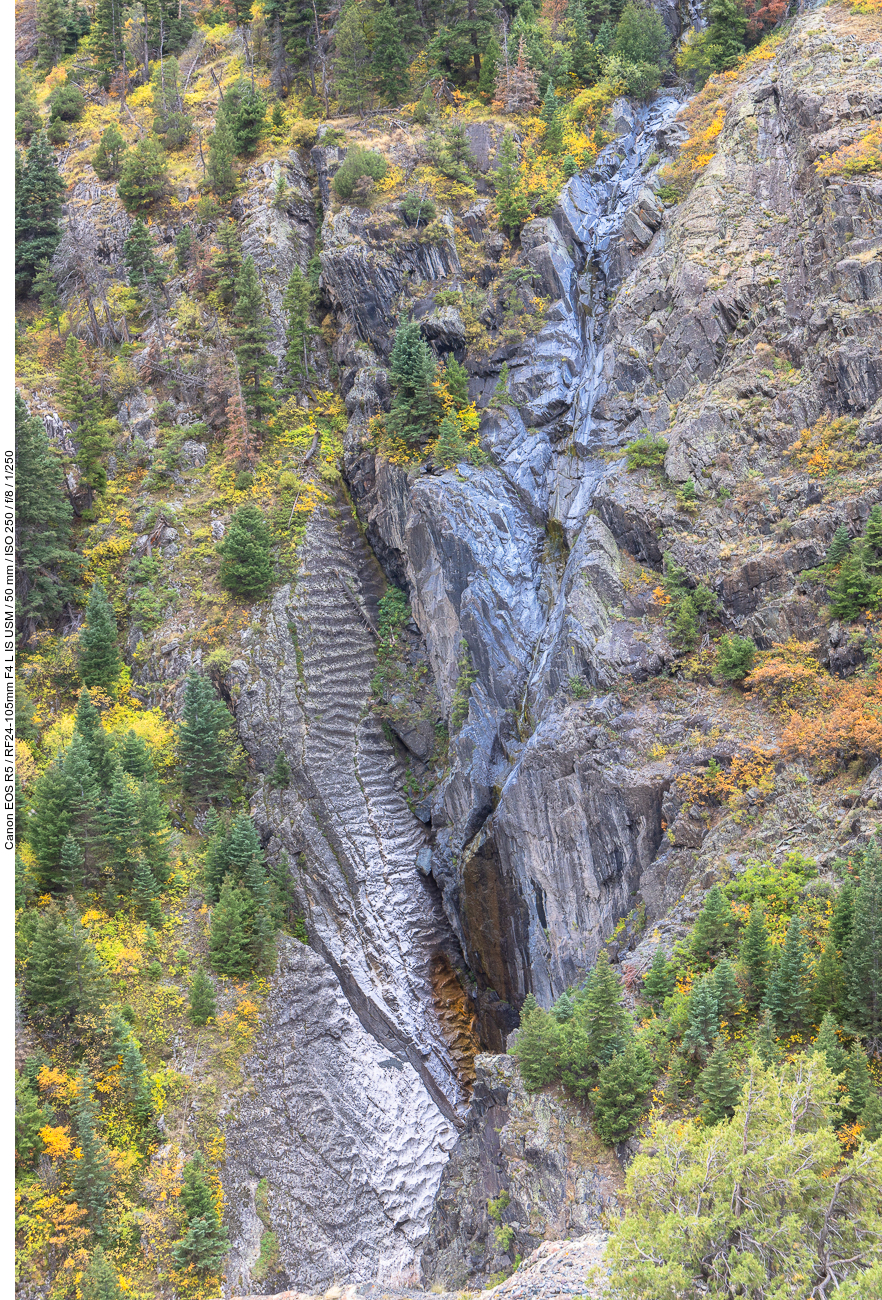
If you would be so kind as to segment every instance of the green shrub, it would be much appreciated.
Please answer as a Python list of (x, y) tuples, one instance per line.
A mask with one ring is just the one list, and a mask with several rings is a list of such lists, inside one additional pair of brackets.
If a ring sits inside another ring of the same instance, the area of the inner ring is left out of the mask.
[(434, 221), (437, 215), (436, 205), (430, 197), (419, 194), (410, 190), (404, 197), (401, 204), (401, 215), (407, 225), (412, 226), (427, 225)]
[(333, 184), (336, 195), (343, 201), (365, 198), (372, 186), (367, 183), (382, 179), (387, 173), (388, 165), (385, 158), (379, 153), (365, 149), (360, 146), (353, 146), (348, 151), (343, 163), (333, 179)]
[(240, 471), (236, 476), (234, 483), (235, 490), (241, 492), (249, 490), (253, 485), (253, 475), (247, 471)]
[(51, 120), (60, 119), (66, 122), (78, 121), (82, 116), (85, 105), (85, 98), (82, 91), (75, 84), (67, 82), (56, 87), (49, 96), (50, 116)]
[(756, 649), (753, 639), (726, 634), (720, 640), (718, 650), (717, 671), (727, 680), (734, 682), (743, 680), (752, 670)]
[(646, 434), (646, 435), (628, 444), (625, 448), (625, 452), (629, 471), (646, 468), (661, 468), (669, 444), (662, 436)]

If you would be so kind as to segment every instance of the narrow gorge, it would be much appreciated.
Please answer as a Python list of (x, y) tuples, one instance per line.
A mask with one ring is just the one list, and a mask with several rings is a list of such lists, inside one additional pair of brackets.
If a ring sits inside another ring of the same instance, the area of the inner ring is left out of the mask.
[[(611, 62), (590, 90), (557, 85), (562, 106), (597, 93), (597, 105), (573, 115), (553, 165), (536, 143), (556, 120), (538, 96), (521, 116), (429, 70), (406, 105), (330, 114), (328, 79), (345, 17), (315, 8), (315, 56), (294, 75), (278, 4), (200, 12), (174, 62), (195, 131), (145, 229), (163, 271), (132, 270), (134, 215), (88, 161), (111, 119), (141, 148), (164, 83), (144, 28), (141, 83), (98, 82), (55, 159), (67, 190), (52, 268), (66, 336), (81, 341), (104, 406), (103, 488), (64, 386), (62, 327), (24, 295), (18, 389), (60, 459), (79, 535), (81, 581), (108, 588), (123, 651), (114, 685), (89, 685), (116, 754), (130, 725), (152, 753), (169, 809), (168, 919), (114, 924), (115, 886), (89, 893), (111, 833), (89, 823), (82, 877), (57, 888), (33, 832), (23, 858), (19, 1070), (45, 1110), (29, 1178), (66, 1178), (50, 1134), (79, 1130), (74, 1064), (90, 1060), (92, 1021), (50, 1022), (33, 993), (38, 909), (76, 906), (151, 1071), (156, 1131), (142, 1151), (146, 1192), (129, 1191), (103, 1246), (123, 1281), (136, 1253), (152, 1263), (126, 1293), (204, 1300), (262, 1295), (473, 1291), (583, 1296), (616, 1219), (632, 1207), (624, 1172), (648, 1149), (635, 1122), (603, 1140), (592, 1116), (600, 1084), (573, 1084), (563, 1047), (546, 1083), (516, 1053), (533, 1007), (561, 1025), (606, 965), (656, 1067), (641, 1103), (654, 1121), (688, 1115), (702, 1059), (676, 1047), (690, 1017), (642, 991), (662, 958), (671, 963), (670, 999), (683, 1009), (706, 975), (690, 936), (718, 893), (744, 928), (762, 869), (819, 915), (818, 964), (846, 869), (868, 861), (881, 815), (873, 600), (834, 618), (835, 539), (869, 537), (882, 491), (882, 160), (882, 34), (873, 4), (796, 6), (707, 79), (681, 60), (641, 96)], [(19, 730), (23, 805), (38, 819), (49, 773), (77, 751), (91, 605), (67, 595), (51, 629), (34, 614), (19, 652), (20, 693), (34, 697), (38, 730)], [(243, 900), (259, 863), (278, 895), (271, 963), (226, 971), (214, 928), (235, 872)], [(179, 1196), (194, 1149), (206, 1154), (227, 1240), (222, 1265), (184, 1269), (164, 1202)], [(219, 202), (208, 142), (252, 81), (279, 109)], [(395, 435), (401, 332), (411, 321), (432, 367), (434, 442)], [(269, 522), (274, 568), (259, 597), (223, 585), (239, 510), (257, 507)], [(261, 299), (271, 418), (253, 416), (239, 319), (249, 290), (223, 268), (233, 244)], [(92, 1256), (75, 1235), (63, 1248), (33, 1247), (16, 1292), (25, 1300), (71, 1296)], [(572, 164), (517, 223), (500, 217), (508, 148), (518, 170)], [(178, 736), (203, 724), (227, 745), (228, 785), (209, 790)], [(657, 3), (667, 41), (685, 50), (717, 12)], [(195, 969), (212, 970), (217, 1007), (196, 1035), (184, 1007)], [(765, 1024), (740, 965), (736, 1052)], [(334, 179), (369, 150), (383, 172), (348, 199)], [(444, 459), (437, 424), (473, 412), (460, 456)], [(871, 1092), (881, 1081), (872, 1032), (853, 1016), (841, 1030), (866, 1044)], [(754, 676), (721, 673), (723, 646), (749, 644)], [(292, 376), (293, 284), (311, 285)], [(39, 46), (18, 3), (18, 64), (31, 70)], [(76, 81), (91, 35), (35, 102)], [(219, 833), (232, 865), (211, 884), (211, 853)], [(240, 866), (232, 846), (241, 821), (255, 838)], [(117, 1046), (102, 1050), (112, 1093)], [(456, 163), (437, 142), (458, 130)], [(798, 1042), (811, 1050), (824, 1007)], [(783, 950), (790, 911), (770, 940)], [(80, 803), (63, 826), (88, 825)], [(550, 1242), (575, 1241), (570, 1263)], [(468, 394), (450, 397), (461, 367)]]

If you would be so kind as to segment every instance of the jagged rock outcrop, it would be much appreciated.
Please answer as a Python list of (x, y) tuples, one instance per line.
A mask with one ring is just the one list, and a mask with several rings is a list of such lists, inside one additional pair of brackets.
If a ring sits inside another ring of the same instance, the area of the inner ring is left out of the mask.
[(466, 1127), (443, 1173), (422, 1261), (423, 1277), (434, 1286), (450, 1289), (479, 1284), (483, 1277), (510, 1266), (516, 1255), (525, 1258), (547, 1238), (570, 1238), (600, 1231), (601, 1215), (616, 1207), (623, 1176), (615, 1158), (588, 1133), (580, 1110), (557, 1089), (532, 1095), (525, 1091), (513, 1059), (507, 1056), (480, 1055), (477, 1059), (477, 1083)]
[(805, 634), (816, 616), (814, 603), (800, 589), (800, 573), (820, 564), (836, 526), (845, 523), (853, 535), (879, 495), (878, 487), (832, 496), (822, 476), (809, 477), (785, 452), (800, 430), (825, 415), (855, 420), (849, 439), (856, 452), (879, 441), (882, 423), (878, 303), (881, 297), (879, 220), (882, 184), (877, 174), (848, 178), (819, 176), (815, 164), (821, 155), (855, 138), (881, 110), (882, 86), (877, 69), (882, 42), (869, 24), (854, 23), (835, 9), (819, 9), (796, 22), (773, 59), (757, 62), (739, 80), (722, 123), (715, 156), (685, 201), (666, 215), (643, 263), (625, 280), (610, 313), (597, 415), (627, 437), (646, 427), (666, 437), (665, 474), (678, 485), (691, 479), (703, 504), (700, 529), (647, 474), (641, 482), (620, 471), (605, 477), (594, 503), (613, 533), (641, 560), (660, 562), (659, 529), (663, 527), (679, 561), (715, 588), (733, 625), (766, 644)]

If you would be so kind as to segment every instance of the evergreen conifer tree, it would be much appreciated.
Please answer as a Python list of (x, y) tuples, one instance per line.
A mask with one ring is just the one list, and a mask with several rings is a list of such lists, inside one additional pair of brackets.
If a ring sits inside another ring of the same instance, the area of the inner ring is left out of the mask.
[(851, 539), (847, 528), (843, 525), (839, 525), (836, 529), (828, 549), (825, 562), (831, 566), (838, 564), (848, 555), (851, 549)]
[(222, 560), (219, 573), (220, 582), (227, 590), (251, 600), (259, 600), (266, 596), (273, 579), (273, 564), (271, 554), (272, 539), (262, 512), (256, 505), (246, 505), (234, 511), (227, 534), (217, 548)]
[(763, 908), (755, 903), (751, 908), (749, 919), (742, 938), (740, 949), (740, 959), (748, 981), (747, 1005), (753, 1012), (759, 1007), (765, 994), (768, 979), (770, 956), (770, 947)]
[(90, 42), (95, 63), (100, 75), (100, 83), (105, 91), (109, 86), (113, 75), (120, 66), (123, 58), (123, 35), (124, 29), (122, 12), (124, 0), (96, 0)]
[(170, 831), (165, 804), (155, 780), (141, 781), (137, 801), (137, 828), (144, 858), (158, 887), (163, 887), (169, 878), (169, 847)]
[(372, 68), (380, 96), (389, 103), (399, 104), (409, 96), (408, 60), (402, 44), (399, 17), (388, 0), (382, 0), (374, 19), (374, 32)]
[(523, 183), (518, 160), (517, 146), (511, 131), (506, 129), (498, 154), (498, 165), (493, 175), (500, 224), (512, 238), (530, 217), (530, 201)]
[(82, 1300), (126, 1300), (126, 1293), (122, 1290), (115, 1270), (99, 1244), (95, 1249), (80, 1282)]
[(63, 0), (38, 0), (37, 8), (38, 56), (38, 68), (47, 72), (54, 68), (64, 52), (65, 40), (67, 34), (66, 7)]
[(801, 917), (794, 913), (789, 925), (782, 955), (777, 968), (770, 980), (764, 1004), (770, 1011), (779, 1034), (787, 1035), (801, 1032), (810, 1022), (810, 975), (806, 945), (802, 933)]
[(762, 1014), (755, 1041), (755, 1051), (765, 1067), (769, 1068), (778, 1064), (783, 1056), (777, 1040), (774, 1021), (771, 1013), (767, 1008)]
[(724, 958), (717, 965), (713, 973), (713, 990), (721, 1020), (730, 1021), (734, 1015), (738, 1014), (742, 1008), (742, 995), (735, 976), (735, 970), (732, 964), (728, 959)]
[(81, 676), (86, 686), (96, 686), (108, 690), (112, 688), (122, 668), (122, 662), (117, 643), (117, 627), (115, 615), (101, 583), (97, 580), (92, 587), (87, 605), (85, 625), (80, 635), (78, 650), (78, 659)]
[(730, 1055), (723, 1037), (715, 1039), (714, 1049), (704, 1069), (699, 1076), (694, 1089), (703, 1103), (701, 1114), (705, 1124), (713, 1125), (731, 1116), (741, 1097), (742, 1084), (732, 1066)]
[(864, 565), (863, 546), (856, 546), (842, 560), (839, 571), (831, 590), (830, 610), (835, 618), (848, 622), (853, 621), (870, 606), (874, 595), (874, 584)]
[(111, 756), (108, 738), (101, 721), (101, 715), (93, 702), (87, 686), (81, 690), (75, 715), (74, 730), (83, 740), (90, 765), (96, 779), (104, 790), (109, 788), (114, 765)]
[(62, 411), (71, 424), (77, 446), (76, 460), (80, 471), (80, 487), (87, 489), (90, 506), (93, 492), (104, 492), (107, 480), (102, 458), (107, 449), (108, 441), (100, 421), (99, 397), (83, 345), (72, 333), (68, 338), (60, 369), (60, 403)]
[(701, 961), (712, 959), (722, 954), (734, 934), (734, 920), (731, 905), (719, 885), (714, 883), (707, 895), (701, 912), (696, 919), (691, 938), (691, 948), (694, 955)]
[(76, 790), (72, 778), (66, 773), (62, 762), (56, 761), (49, 765), (35, 782), (28, 824), (27, 836), (37, 862), (37, 877), (42, 890), (55, 894), (62, 892), (68, 886), (61, 858), (63, 844), (73, 825)]
[(713, 1045), (720, 1028), (720, 1019), (713, 987), (712, 977), (707, 976), (694, 986), (690, 997), (688, 1024), (683, 1036), (683, 1049), (696, 1060), (702, 1064), (706, 1063), (713, 1049)]
[(43, 259), (51, 261), (61, 239), (60, 220), (65, 185), (55, 165), (53, 154), (44, 130), (40, 130), (33, 135), (25, 157), (17, 171), (15, 191), (15, 280), (17, 293), (27, 294)]
[(135, 213), (149, 209), (165, 192), (168, 175), (168, 164), (162, 144), (155, 136), (147, 135), (123, 154), (117, 190), (126, 212)]
[(272, 390), (267, 377), (272, 365), (272, 357), (268, 347), (271, 330), (266, 314), (263, 289), (260, 284), (253, 258), (247, 257), (244, 262), (236, 284), (233, 337), (235, 354), (239, 369), (242, 392), (248, 414), (256, 429), (261, 430), (265, 420), (273, 406)]
[(262, 855), (260, 843), (252, 818), (247, 813), (240, 813), (233, 822), (226, 848), (226, 855), (229, 865), (235, 873), (238, 883), (242, 883), (252, 858), (256, 855), (262, 863)]
[(872, 507), (864, 529), (862, 555), (865, 569), (874, 578), (882, 577), (882, 506), (878, 502)]
[(92, 1082), (84, 1064), (77, 1075), (77, 1092), (73, 1107), (74, 1125), (81, 1156), (75, 1163), (72, 1182), (77, 1204), (87, 1212), (87, 1223), (96, 1235), (102, 1234), (111, 1185), (111, 1169), (104, 1146), (97, 1133), (98, 1110), (92, 1094)]
[(866, 851), (860, 874), (860, 882), (854, 897), (853, 923), (844, 958), (845, 1005), (849, 1025), (868, 1040), (874, 1052), (882, 1046), (882, 858), (877, 841), (872, 839)]
[(361, 115), (372, 106), (371, 88), (373, 81), (371, 74), (372, 51), (368, 28), (369, 19), (366, 9), (356, 0), (345, 0), (335, 28), (335, 42), (337, 57), (334, 66), (334, 79), (340, 106), (347, 110), (355, 110)]
[(15, 1109), (14, 1132), (16, 1165), (20, 1168), (30, 1169), (43, 1149), (43, 1142), (39, 1132), (49, 1122), (49, 1117), (46, 1110), (41, 1106), (37, 1097), (26, 1076), (15, 1074)]
[(623, 1051), (618, 1051), (600, 1071), (594, 1098), (593, 1126), (603, 1141), (610, 1145), (622, 1141), (643, 1113), (655, 1073), (651, 1059), (643, 1045), (632, 1037)]
[(847, 1054), (839, 1041), (838, 1028), (834, 1017), (829, 1011), (824, 1014), (818, 1034), (813, 1045), (815, 1051), (821, 1053), (824, 1057), (828, 1067), (834, 1074), (841, 1075), (846, 1068)]
[(225, 117), (229, 124), (232, 147), (236, 154), (243, 155), (253, 153), (265, 128), (267, 105), (261, 94), (244, 79), (240, 79), (225, 95), (221, 108), (220, 116)]
[(131, 287), (143, 293), (149, 302), (153, 293), (164, 289), (165, 279), (164, 267), (156, 255), (152, 238), (148, 229), (139, 217), (133, 224), (123, 244), (123, 259)]
[(433, 454), (436, 460), (447, 467), (451, 467), (468, 458), (468, 452), (467, 445), (457, 422), (450, 416), (445, 416), (441, 421), (438, 428), (438, 437), (434, 447)]
[(843, 1112), (850, 1120), (858, 1120), (865, 1109), (873, 1093), (873, 1087), (866, 1054), (859, 1041), (854, 1041), (846, 1056), (844, 1075), (846, 1093), (842, 1103)]
[(117, 754), (122, 770), (139, 782), (145, 780), (152, 781), (155, 777), (155, 771), (150, 752), (146, 744), (133, 730), (129, 730), (124, 737), (119, 747)]
[(463, 365), (457, 362), (456, 358), (452, 355), (447, 358), (445, 363), (442, 377), (443, 385), (452, 399), (454, 409), (459, 411), (468, 406), (469, 402), (468, 385), (468, 373)]
[(151, 79), (155, 115), (153, 125), (153, 132), (162, 139), (166, 150), (175, 151), (181, 149), (189, 142), (193, 129), (193, 118), (184, 108), (179, 89), (179, 66), (176, 58), (161, 59), (154, 67)]
[(115, 179), (119, 176), (126, 147), (125, 139), (117, 126), (113, 123), (104, 130), (92, 160), (93, 167), (100, 180), (104, 181)]
[(204, 1159), (199, 1151), (185, 1164), (180, 1199), (186, 1213), (187, 1229), (184, 1236), (172, 1249), (179, 1268), (190, 1266), (197, 1272), (211, 1272), (217, 1269), (228, 1246), (226, 1234), (220, 1222), (216, 1202), (208, 1180)]
[(221, 824), (217, 824), (211, 832), (206, 825), (206, 833), (209, 837), (203, 864), (203, 875), (206, 897), (209, 902), (216, 902), (225, 876), (229, 868), (228, 850), (229, 834)]
[(95, 848), (99, 838), (99, 810), (102, 792), (92, 764), (89, 747), (85, 739), (75, 730), (63, 759), (63, 773), (69, 784), (69, 828), (75, 836), (84, 852), (86, 865), (91, 867)]
[(493, 33), (495, 15), (491, 0), (445, 0), (440, 8), (438, 29), (428, 48), (429, 57), (449, 74), (463, 80), (472, 77), (479, 82), (482, 69), (481, 52), (485, 50)]
[(708, 0), (706, 14), (708, 22), (706, 33), (707, 42), (714, 52), (714, 66), (718, 69), (729, 67), (743, 54), (745, 47), (745, 35), (747, 28), (747, 16), (735, 0)]
[(16, 616), (23, 644), (27, 643), (37, 627), (53, 622), (73, 595), (71, 579), (78, 571), (79, 561), (70, 546), (72, 510), (63, 486), (63, 475), (60, 463), (51, 450), (42, 421), (30, 416), (20, 394), (15, 395), (16, 499), (15, 522)]
[(844, 956), (847, 949), (854, 922), (854, 910), (855, 888), (851, 877), (846, 877), (838, 893), (831, 920), (829, 933), (835, 944), (840, 956)]
[(114, 776), (104, 812), (102, 829), (108, 864), (112, 874), (112, 890), (125, 896), (131, 893), (138, 861), (137, 848), (137, 798), (129, 778), (118, 770)]
[(828, 933), (822, 953), (814, 969), (811, 989), (813, 1005), (821, 1014), (839, 1009), (843, 1002), (844, 984), (842, 964), (832, 933)]
[(435, 373), (435, 362), (416, 322), (408, 321), (399, 325), (396, 331), (390, 362), (389, 374), (394, 390), (392, 405), (386, 423), (390, 431), (413, 445), (429, 434), (434, 424), (435, 416), (435, 404), (431, 386)]
[(84, 861), (84, 853), (76, 839), (69, 832), (62, 843), (59, 866), (59, 892), (69, 893), (78, 891), (82, 885), (82, 877)]
[(227, 774), (227, 761), (222, 733), (230, 723), (230, 715), (218, 699), (209, 680), (193, 670), (186, 679), (182, 720), (179, 731), (179, 749), (184, 787), (191, 793), (199, 797), (206, 797), (218, 793), (223, 787)]
[(189, 1013), (191, 1021), (194, 1025), (203, 1026), (216, 1015), (216, 1008), (214, 990), (210, 978), (204, 968), (200, 965), (197, 969), (190, 987), (189, 996)]
[(252, 964), (248, 946), (246, 919), (248, 911), (248, 900), (243, 890), (234, 884), (233, 876), (229, 874), (225, 877), (218, 902), (212, 911), (209, 948), (211, 966), (216, 973), (238, 977), (246, 976), (251, 972)]
[(235, 305), (237, 281), (242, 269), (241, 243), (235, 222), (230, 219), (219, 224), (217, 234), (219, 250), (214, 259), (212, 265), (218, 276), (218, 294), (224, 304), (231, 307)]
[(28, 1004), (33, 1009), (41, 1009), (49, 1018), (62, 1016), (76, 1009), (76, 992), (69, 961), (70, 935), (64, 915), (55, 903), (39, 910), (33, 939), (30, 946), (25, 981), (25, 990)]
[(641, 0), (627, 0), (616, 28), (611, 51), (625, 62), (638, 65), (645, 64), (663, 66), (667, 63), (670, 46), (670, 37), (660, 15)]
[(208, 159), (206, 167), (206, 185), (221, 200), (231, 199), (239, 188), (235, 169), (233, 140), (228, 122), (225, 115), (220, 115), (208, 142)]
[(575, 1013), (575, 1006), (574, 1001), (568, 990), (565, 990), (556, 1000), (552, 1009), (553, 1014), (555, 1018), (559, 1023), (564, 1024), (571, 1021)]
[(269, 781), (271, 788), (278, 789), (287, 788), (290, 784), (292, 774), (290, 766), (286, 756), (283, 751), (279, 751), (272, 770)]
[(56, 328), (60, 338), (61, 305), (57, 285), (51, 270), (49, 260), (44, 258), (38, 264), (36, 277), (33, 286), (33, 291), (39, 302), (42, 310), (51, 327)]
[(537, 1091), (558, 1077), (560, 1072), (560, 1051), (562, 1043), (562, 1028), (557, 1020), (535, 1004), (529, 1006), (529, 997), (525, 1001), (521, 1011), (519, 1032), (512, 1053), (518, 1061), (520, 1073), (527, 1091)]
[(189, 226), (183, 226), (177, 233), (175, 239), (175, 257), (177, 269), (183, 271), (189, 266), (193, 244), (193, 235)]
[(153, 927), (161, 928), (163, 921), (163, 915), (158, 899), (158, 886), (148, 863), (142, 858), (138, 858), (135, 863), (132, 894), (138, 914)]
[(597, 1068), (609, 1061), (614, 1051), (621, 1049), (629, 1022), (628, 1014), (622, 1003), (620, 984), (610, 966), (608, 951), (603, 947), (583, 990), (577, 998), (577, 1014), (586, 1031), (589, 1056)]
[(495, 35), (491, 35), (486, 45), (481, 63), (481, 71), (478, 81), (478, 91), (486, 99), (492, 98), (499, 72), (499, 66), (502, 52)]
[(570, 48), (570, 63), (572, 72), (585, 87), (592, 86), (598, 79), (601, 71), (600, 54), (591, 43), (589, 26), (584, 0), (570, 0), (567, 15), (572, 25), (573, 37)]
[(656, 949), (651, 966), (644, 980), (643, 995), (650, 1004), (656, 1011), (660, 1010), (665, 999), (673, 993), (676, 983), (675, 971), (672, 963), (668, 962), (660, 945)]
[(313, 289), (299, 267), (295, 265), (288, 282), (282, 304), (286, 314), (286, 349), (284, 363), (286, 390), (291, 393), (302, 393), (309, 379), (309, 369), (308, 350), (311, 337), (317, 332), (310, 322), (310, 312), (314, 296)]

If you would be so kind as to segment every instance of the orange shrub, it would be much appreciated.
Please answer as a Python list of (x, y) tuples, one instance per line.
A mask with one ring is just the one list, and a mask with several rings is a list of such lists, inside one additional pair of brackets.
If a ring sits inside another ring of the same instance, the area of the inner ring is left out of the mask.
[(841, 147), (830, 154), (824, 155), (815, 161), (815, 168), (822, 177), (830, 177), (836, 175), (851, 176), (882, 171), (882, 121), (877, 121), (870, 124), (869, 128), (863, 136), (853, 143)]
[(843, 681), (830, 678), (825, 682), (818, 707), (803, 714), (794, 711), (782, 738), (782, 752), (789, 758), (804, 758), (810, 760), (822, 771), (829, 771), (838, 763), (858, 758), (865, 761), (882, 756), (882, 689), (877, 682), (858, 677)]

